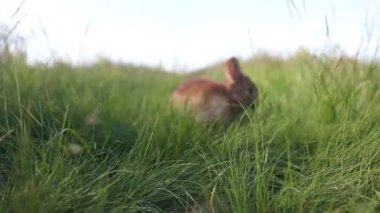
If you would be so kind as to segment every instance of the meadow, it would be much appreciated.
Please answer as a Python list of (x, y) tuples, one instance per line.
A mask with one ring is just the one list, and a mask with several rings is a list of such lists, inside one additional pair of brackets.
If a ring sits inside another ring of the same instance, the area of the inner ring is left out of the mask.
[(224, 79), (221, 63), (187, 75), (166, 72), (162, 69), (113, 63), (104, 59), (89, 65), (72, 65), (59, 61), (49, 64), (27, 65), (24, 57), (17, 55), (1, 55), (0, 67), (0, 212), (198, 212), (272, 212), (375, 212), (380, 210), (380, 70), (378, 64), (365, 62), (349, 57), (316, 56), (302, 50), (294, 57), (283, 59), (262, 54), (242, 62), (242, 69), (259, 86), (260, 100), (257, 109), (247, 111), (231, 125), (199, 124), (186, 115), (174, 111), (168, 107), (169, 94), (183, 81), (198, 75), (216, 79)]

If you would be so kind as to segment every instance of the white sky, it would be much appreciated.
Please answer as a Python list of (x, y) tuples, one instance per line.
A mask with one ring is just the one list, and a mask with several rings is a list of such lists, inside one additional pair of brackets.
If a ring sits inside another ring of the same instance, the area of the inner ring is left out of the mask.
[[(17, 32), (26, 38), (28, 56), (30, 61), (45, 61), (52, 58), (61, 58), (75, 63), (90, 61), (100, 55), (116, 60), (151, 65), (162, 65), (168, 69), (192, 69), (199, 68), (232, 55), (244, 58), (253, 56), (250, 40), (252, 41), (253, 51), (264, 50), (274, 54), (286, 55), (293, 52), (302, 45), (314, 51), (326, 50), (326, 38), (325, 15), (328, 19), (331, 43), (338, 45), (348, 54), (355, 54), (363, 40), (368, 48), (362, 49), (362, 53), (373, 57), (380, 34), (380, 0), (294, 0), (299, 13), (288, 8), (288, 0), (97, 0), (26, 0), (20, 11), (12, 18), (14, 12), (23, 0), (0, 0), (0, 24), (11, 26), (17, 21), (21, 21), (17, 28)], [(369, 31), (374, 35), (369, 42), (362, 38), (368, 38)]]

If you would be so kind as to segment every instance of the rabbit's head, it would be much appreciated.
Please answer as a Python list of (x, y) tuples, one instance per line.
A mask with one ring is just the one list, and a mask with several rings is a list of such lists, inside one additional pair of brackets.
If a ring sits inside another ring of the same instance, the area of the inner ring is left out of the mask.
[(251, 81), (249, 77), (245, 76), (241, 71), (238, 60), (234, 57), (233, 57), (226, 61), (225, 68), (225, 75), (226, 77), (225, 84), (232, 97), (242, 106), (245, 108), (254, 107), (254, 103), (258, 98), (258, 90), (255, 84)]

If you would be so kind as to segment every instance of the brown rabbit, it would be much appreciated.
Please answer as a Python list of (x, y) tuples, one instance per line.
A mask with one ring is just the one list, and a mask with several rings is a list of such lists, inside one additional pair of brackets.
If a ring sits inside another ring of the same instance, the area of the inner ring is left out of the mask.
[(254, 102), (258, 99), (258, 90), (254, 83), (246, 76), (241, 71), (238, 61), (234, 56), (225, 63), (225, 83), (220, 83), (205, 79), (195, 79), (187, 81), (178, 87), (171, 95), (171, 104), (176, 107), (186, 108), (193, 112), (197, 120), (204, 121), (223, 121), (228, 122), (243, 112), (247, 108), (254, 106)]

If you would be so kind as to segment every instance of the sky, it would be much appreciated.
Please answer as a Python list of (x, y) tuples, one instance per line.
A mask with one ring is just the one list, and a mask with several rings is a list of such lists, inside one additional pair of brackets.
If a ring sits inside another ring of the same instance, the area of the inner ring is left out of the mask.
[[(287, 0), (146, 0), (0, 0), (0, 26), (12, 27), (19, 22), (14, 34), (23, 37), (30, 62), (60, 59), (67, 60), (73, 63), (86, 63), (94, 61), (101, 56), (117, 61), (153, 66), (161, 66), (170, 70), (189, 70), (198, 69), (231, 56), (242, 58), (249, 58), (262, 51), (275, 55), (288, 56), (301, 47), (306, 48), (313, 52), (329, 51), (336, 46), (347, 55), (355, 55), (359, 49), (361, 54), (368, 57), (375, 56), (380, 36), (380, 2), (373, 0), (292, 0), (296, 8)], [(329, 27), (328, 37), (326, 35), (326, 19)]]

